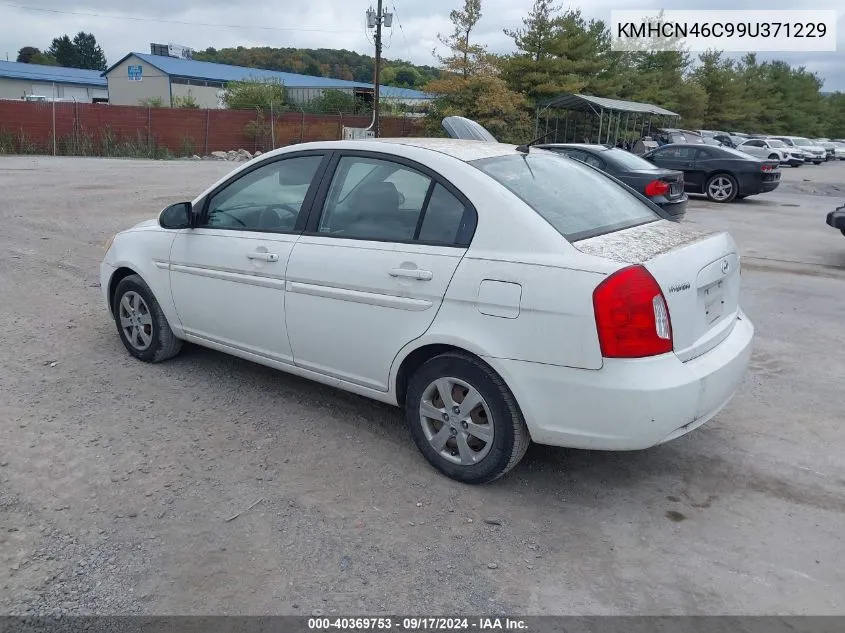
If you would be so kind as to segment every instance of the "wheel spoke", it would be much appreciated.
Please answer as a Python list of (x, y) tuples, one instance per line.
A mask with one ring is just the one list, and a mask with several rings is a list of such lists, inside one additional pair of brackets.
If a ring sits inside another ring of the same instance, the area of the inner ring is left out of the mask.
[(144, 314), (139, 315), (139, 321), (141, 325), (152, 325), (152, 319), (150, 313), (146, 313)]
[(470, 447), (467, 442), (467, 437), (466, 433), (462, 432), (457, 434), (457, 444), (462, 466), (476, 463), (476, 454)]
[(120, 317), (121, 327), (124, 329), (130, 328), (132, 325), (132, 323), (131, 319), (127, 316), (123, 316), (121, 313)]
[(132, 307), (136, 312), (140, 310), (141, 300), (140, 295), (136, 294), (134, 294), (132, 298)]
[(420, 415), (424, 417), (442, 422), (445, 411), (436, 407), (432, 404), (422, 400), (420, 407)]
[(451, 411), (455, 404), (452, 393), (453, 384), (446, 378), (441, 378), (436, 381), (437, 389), (447, 411)]
[(140, 348), (142, 344), (140, 337), (140, 330), (137, 326), (133, 326), (131, 337), (131, 342), (135, 347)]
[(147, 333), (143, 327), (137, 327), (138, 335), (141, 341), (143, 346), (148, 347), (152, 340), (152, 335)]
[(121, 306), (127, 315), (132, 313), (133, 309), (131, 304), (129, 295), (124, 295), (121, 301)]
[(472, 436), (487, 443), (493, 440), (493, 429), (491, 424), (480, 425), (469, 421), (466, 431)]
[(430, 442), (432, 446), (437, 452), (441, 452), (445, 447), (448, 440), (451, 435), (450, 430), (450, 427), (445, 423), (438, 432), (431, 438)]
[(481, 394), (475, 388), (470, 388), (460, 405), (460, 417), (467, 418), (471, 413), (483, 400)]

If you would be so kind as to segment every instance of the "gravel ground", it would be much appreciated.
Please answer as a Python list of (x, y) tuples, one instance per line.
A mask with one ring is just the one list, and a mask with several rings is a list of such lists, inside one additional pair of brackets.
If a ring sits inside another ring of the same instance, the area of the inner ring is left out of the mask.
[(439, 476), (416, 453), (397, 410), (192, 345), (167, 364), (147, 366), (128, 357), (100, 300), (97, 269), (106, 240), (115, 232), (195, 193), (234, 166), (223, 162), (163, 162), (0, 157), (0, 325), (0, 614), (408, 614), (507, 613), (530, 614), (841, 614), (845, 609), (843, 518), (845, 511), (841, 382), (845, 369), (841, 305), (845, 283), (845, 238), (824, 225), (824, 214), (842, 201), (845, 163), (786, 169), (780, 190), (729, 206), (693, 201), (687, 222), (732, 231), (745, 255), (743, 305), (759, 330), (752, 367), (738, 395), (719, 417), (701, 429), (663, 447), (632, 453), (587, 452), (534, 446), (511, 475), (487, 487), (466, 487)]

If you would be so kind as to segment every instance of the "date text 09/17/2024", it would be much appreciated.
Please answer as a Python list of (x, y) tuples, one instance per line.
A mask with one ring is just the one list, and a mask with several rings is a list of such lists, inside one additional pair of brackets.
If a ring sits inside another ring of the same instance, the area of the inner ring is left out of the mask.
[(437, 631), (496, 630), (527, 631), (526, 621), (518, 618), (496, 617), (406, 617), (400, 618), (378, 617), (371, 618), (363, 617), (316, 617), (308, 619), (308, 630), (320, 631), (344, 630), (351, 631)]

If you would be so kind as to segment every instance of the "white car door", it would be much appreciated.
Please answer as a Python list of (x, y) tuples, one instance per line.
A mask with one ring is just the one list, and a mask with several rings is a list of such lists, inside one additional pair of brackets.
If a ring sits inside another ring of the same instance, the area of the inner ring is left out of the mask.
[(285, 271), (292, 248), (305, 223), (308, 211), (315, 194), (325, 154), (312, 152), (271, 159), (239, 174), (208, 195), (199, 207), (198, 227), (181, 231), (174, 240), (170, 255), (170, 273), (173, 301), (186, 337), (195, 341), (250, 353), (281, 362), (292, 363), (291, 349), (285, 328)]
[(386, 392), (391, 364), (402, 347), (425, 332), (436, 315), (455, 270), (466, 251), (477, 221), (475, 211), (466, 199), (446, 181), (423, 166), (385, 154), (353, 151), (338, 153), (329, 169), (333, 177), (324, 179), (306, 231), (294, 246), (287, 272), (286, 321), (296, 366)]

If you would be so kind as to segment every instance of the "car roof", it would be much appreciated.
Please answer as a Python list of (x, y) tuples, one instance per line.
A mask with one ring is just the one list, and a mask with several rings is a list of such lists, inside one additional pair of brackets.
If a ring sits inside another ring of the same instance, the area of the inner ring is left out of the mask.
[(580, 149), (598, 151), (608, 151), (614, 148), (610, 148), (604, 145), (587, 143), (554, 143), (550, 144), (539, 144), (538, 147), (543, 148), (565, 148)]
[(453, 157), (464, 162), (468, 162), (480, 159), (520, 154), (514, 145), (484, 141), (443, 138), (387, 138), (352, 140), (325, 141), (311, 142), (286, 146), (268, 154), (280, 154), (298, 150), (314, 149), (333, 150), (348, 149), (366, 151), (385, 151), (385, 145), (398, 145), (423, 149), (440, 153)]

